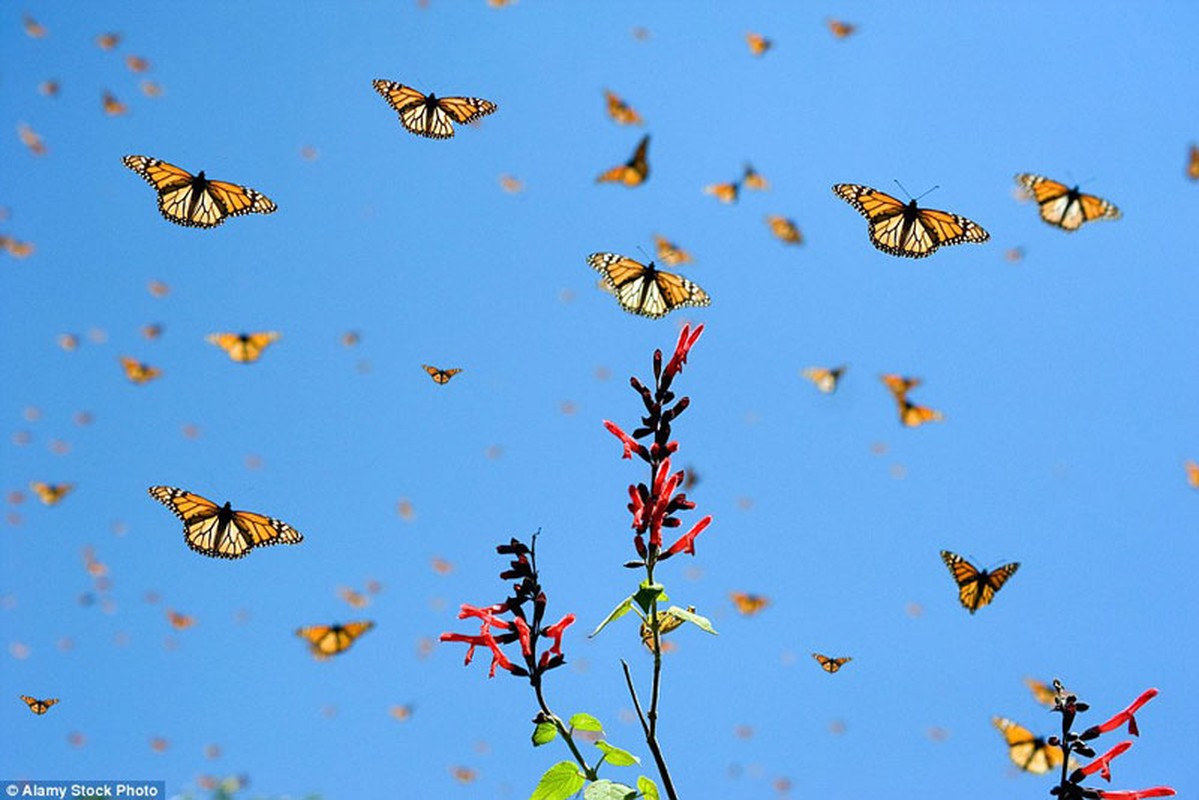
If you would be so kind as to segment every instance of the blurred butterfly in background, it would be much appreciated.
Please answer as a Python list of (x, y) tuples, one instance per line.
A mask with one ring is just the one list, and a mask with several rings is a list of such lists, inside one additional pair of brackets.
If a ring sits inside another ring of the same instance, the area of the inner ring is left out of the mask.
[(1024, 681), (1038, 703), (1045, 705), (1050, 708), (1055, 707), (1057, 694), (1053, 688), (1047, 684), (1032, 678), (1026, 677)]
[(45, 27), (36, 20), (27, 14), (23, 15), (23, 26), (27, 35), (33, 38), (41, 38), (45, 36), (47, 32)]
[(102, 95), (102, 109), (105, 114), (112, 116), (122, 115), (128, 112), (127, 106), (121, 102), (109, 91), (104, 91)]
[(1062, 765), (1064, 757), (1060, 748), (1049, 746), (1044, 738), (1033, 735), (1031, 731), (1008, 719), (996, 716), (991, 719), (995, 727), (1001, 731), (1009, 748), (1009, 758), (1022, 770), (1036, 774), (1043, 774)]
[(454, 136), (453, 121), (462, 124), (469, 123), (496, 111), (498, 107), (495, 103), (476, 97), (437, 97), (432, 93), (427, 96), (412, 88), (393, 81), (375, 79), (372, 84), (375, 89), (397, 113), (404, 128), (417, 135), (435, 139), (448, 139)]
[(213, 333), (206, 336), (206, 341), (219, 347), (224, 350), (232, 361), (243, 363), (251, 363), (258, 360), (266, 347), (280, 338), (280, 333), (273, 331), (250, 333)]
[(754, 56), (761, 56), (773, 46), (772, 41), (757, 33), (751, 32), (746, 34), (745, 39), (750, 52)]
[(337, 589), (337, 595), (352, 607), (357, 609), (366, 607), (370, 602), (370, 597), (351, 588), (342, 586)]
[(898, 401), (898, 411), (901, 424), (907, 427), (917, 427), (925, 423), (942, 421), (944, 417), (941, 412), (928, 407), (916, 404), (906, 398)]
[(640, 185), (648, 177), (649, 169), (647, 158), (647, 151), (650, 136), (646, 134), (640, 141), (632, 157), (624, 164), (608, 170), (597, 177), (596, 182), (600, 183), (607, 182), (620, 183), (630, 188)]
[(194, 617), (189, 615), (177, 612), (173, 610), (167, 610), (167, 617), (172, 627), (176, 630), (184, 630), (193, 626), (195, 623)]
[(1186, 176), (1193, 181), (1199, 181), (1199, 146), (1191, 145), (1189, 149), (1188, 161), (1186, 169)]
[(803, 243), (803, 236), (793, 220), (785, 217), (774, 215), (767, 215), (765, 219), (770, 228), (772, 234), (781, 241), (787, 244), (793, 244), (798, 245)]
[(604, 93), (606, 101), (607, 114), (617, 123), (623, 125), (639, 125), (643, 123), (643, 119), (638, 112), (617, 95), (609, 90), (605, 89)]
[(271, 200), (257, 191), (237, 184), (207, 179), (204, 170), (194, 175), (176, 166), (160, 160), (138, 155), (130, 155), (121, 159), (126, 166), (141, 176), (158, 192), (158, 206), (163, 217), (169, 221), (187, 227), (212, 228), (223, 223), (227, 218), (252, 213), (270, 214), (278, 208)]
[(728, 204), (735, 203), (738, 199), (740, 187), (740, 182), (731, 182), (729, 183), (712, 184), (704, 187), (703, 192), (714, 196), (722, 203)]
[(665, 238), (656, 234), (653, 237), (655, 243), (657, 259), (668, 266), (676, 266), (682, 264), (689, 263), (693, 260), (690, 254)]
[(374, 627), (374, 621), (356, 621), (337, 625), (300, 627), (294, 634), (308, 641), (310, 653), (320, 661), (346, 651), (362, 635)]
[(15, 258), (25, 258), (29, 256), (35, 251), (35, 245), (31, 242), (17, 240), (8, 236), (0, 235), (0, 250)]
[(1199, 464), (1193, 460), (1189, 460), (1184, 464), (1186, 472), (1188, 484), (1194, 488), (1199, 489)]
[(696, 284), (676, 274), (655, 269), (653, 261), (647, 266), (625, 256), (608, 252), (600, 252), (589, 255), (587, 261), (590, 266), (601, 273), (604, 284), (616, 297), (622, 308), (631, 313), (655, 319), (660, 318), (680, 307), (710, 305), (710, 297)]
[(150, 67), (150, 62), (143, 57), (131, 54), (126, 56), (125, 61), (125, 65), (131, 72), (140, 73), (148, 71)]
[(58, 698), (40, 699), (25, 695), (20, 695), (20, 699), (24, 701), (28, 706), (31, 712), (37, 715), (44, 715), (50, 707), (60, 702)]
[(302, 534), (283, 521), (257, 513), (232, 509), (228, 501), (221, 507), (204, 497), (185, 490), (167, 486), (151, 486), (148, 491), (151, 496), (168, 507), (184, 524), (185, 541), (189, 548), (203, 555), (216, 558), (236, 559), (246, 556), (253, 548), (282, 544), (299, 544), (303, 539)]
[(18, 124), (18, 136), (21, 141), (33, 155), (41, 156), (47, 152), (47, 148), (42, 137), (33, 129), (25, 123)]
[(841, 377), (846, 369), (845, 364), (834, 368), (813, 367), (805, 368), (802, 372), (802, 376), (812, 382), (821, 393), (830, 394), (835, 392)]
[(422, 365), (423, 370), (431, 377), (434, 382), (440, 385), (446, 384), (455, 375), (463, 371), (461, 368), (441, 369), (428, 365)]
[(917, 387), (922, 384), (922, 379), (914, 377), (901, 376), (897, 374), (883, 374), (879, 378), (891, 392), (897, 401), (902, 401), (910, 390)]
[(843, 657), (833, 658), (819, 653), (813, 652), (812, 657), (819, 663), (823, 670), (830, 674), (835, 673), (845, 664), (852, 660), (852, 657)]
[(1040, 216), (1045, 222), (1069, 232), (1075, 231), (1087, 222), (1103, 219), (1117, 220), (1122, 216), (1120, 210), (1107, 201), (1093, 195), (1081, 193), (1078, 187), (1069, 188), (1063, 184), (1040, 175), (1022, 173), (1015, 176), (1016, 183), (1031, 193), (1038, 204)]
[(765, 190), (769, 189), (769, 184), (765, 177), (755, 170), (751, 164), (745, 163), (743, 175), (741, 182), (747, 189), (756, 190)]
[(112, 51), (119, 43), (121, 38), (119, 33), (106, 33), (95, 36), (95, 41), (98, 47), (105, 51)]
[(949, 569), (958, 587), (960, 604), (972, 614), (979, 609), (991, 603), (994, 596), (1017, 570), (1021, 564), (1015, 562), (1009, 563), (998, 568), (992, 572), (978, 569), (961, 557), (947, 550), (942, 550), (940, 554), (944, 562)]
[(976, 223), (958, 215), (943, 211), (918, 207), (915, 199), (906, 203), (873, 188), (855, 184), (836, 184), (832, 188), (837, 195), (858, 210), (869, 222), (868, 230), (871, 243), (878, 249), (891, 255), (914, 258), (928, 257), (940, 247), (968, 242), (981, 243), (990, 239), (989, 233)]
[(857, 26), (853, 24), (833, 19), (829, 19), (827, 23), (829, 30), (836, 38), (841, 39), (847, 38), (857, 31)]
[(770, 601), (767, 597), (760, 595), (744, 592), (734, 591), (729, 593), (730, 598), (738, 612), (743, 615), (750, 616), (754, 615), (769, 605)]
[(30, 487), (42, 503), (48, 506), (52, 506), (57, 504), (69, 493), (73, 490), (74, 484), (67, 483), (61, 484), (50, 484), (42, 482), (30, 482)]
[(157, 378), (161, 376), (161, 370), (126, 356), (121, 356), (120, 361), (128, 379), (135, 384), (140, 385)]

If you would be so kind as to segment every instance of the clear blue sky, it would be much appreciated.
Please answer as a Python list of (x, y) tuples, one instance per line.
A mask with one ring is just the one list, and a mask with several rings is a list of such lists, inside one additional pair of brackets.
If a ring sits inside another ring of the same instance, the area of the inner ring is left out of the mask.
[[(248, 773), (252, 796), (378, 797), (402, 787), (413, 796), (522, 798), (565, 749), (528, 746), (534, 698), (521, 682), (462, 667), (459, 644), (418, 657), (420, 641), (457, 629), (456, 605), (502, 599), (494, 544), (541, 528), (540, 559), (552, 613), (580, 616), (565, 642), (570, 665), (547, 679), (554, 709), (599, 715), (613, 742), (648, 757), (630, 723), (618, 658), (649, 674), (632, 622), (583, 637), (634, 584), (624, 486), (643, 477), (600, 423), (635, 424), (639, 403), (625, 382), (690, 319), (708, 327), (679, 386), (694, 402), (676, 427), (680, 458), (703, 475), (692, 497), (714, 518), (694, 560), (662, 567), (673, 600), (713, 617), (720, 637), (680, 630), (668, 659), (660, 734), (684, 797), (773, 797), (772, 779), (790, 778), (797, 796), (899, 796), (1046, 797), (1049, 780), (1012, 773), (992, 714), (1050, 733), (1056, 721), (1029, 698), (1021, 678), (1059, 676), (1104, 715), (1152, 684), (1163, 693), (1141, 716), (1142, 740), (1117, 763), (1115, 786), (1199, 790), (1199, 770), (1176, 743), (1199, 719), (1192, 566), (1199, 554), (1199, 493), (1186, 485), (1183, 461), (1199, 457), (1195, 220), (1199, 188), (1182, 175), (1187, 145), (1199, 138), (1193, 4), (1061, 3), (520, 3), (497, 11), (476, 0), (282, 7), (274, 4), (8, 3), (0, 14), (1, 233), (37, 245), (24, 261), (0, 255), (2, 490), (26, 493), (1, 535), (0, 778), (160, 778), (182, 793), (202, 774)], [(891, 258), (868, 245), (864, 221), (829, 190), (842, 181), (898, 192), (892, 181), (989, 229), (991, 243), (947, 248), (922, 261)], [(656, 322), (623, 314), (584, 262), (591, 251), (648, 252), (657, 231), (694, 253), (686, 272), (714, 301)], [(187, 550), (177, 520), (145, 494), (151, 484), (171, 484), (288, 520), (306, 540), (226, 563)], [(140, 153), (260, 189), (280, 208), (208, 231), (177, 228), (158, 216), (152, 191), (120, 162)], [(375, 77), (496, 101), (499, 111), (445, 143), (412, 137), (370, 86)], [(1012, 174), (1030, 171), (1077, 183), (1119, 205), (1125, 217), (1065, 235), (1012, 197)], [(1024, 565), (990, 607), (968, 616), (937, 553), (946, 547), (988, 566), (1016, 559)], [(359, 618), (378, 623), (348, 654), (317, 664), (293, 635), (295, 627)], [(913, 398), (945, 412), (944, 423), (902, 430), (879, 372), (923, 376)], [(214, 330), (280, 330), (259, 364), (235, 365), (203, 338)], [(595, 175), (627, 158), (643, 132), (651, 133), (649, 181), (637, 189), (594, 185)], [(725, 207), (700, 190), (737, 177), (748, 159), (773, 185)], [(89, 545), (111, 570), (110, 613), (78, 602), (92, 587), (79, 553)], [(646, 118), (644, 129), (619, 127), (605, 116), (602, 89), (616, 90)], [(838, 394), (821, 396), (799, 370), (847, 362)], [(162, 368), (163, 378), (141, 387), (126, 382), (116, 359), (127, 354)], [(793, 216), (807, 243), (788, 248), (769, 236), (765, 214)], [(385, 587), (368, 609), (352, 610), (335, 593), (374, 577)], [(60, 506), (45, 508), (28, 493), (29, 480), (78, 484)], [(732, 612), (729, 590), (768, 594), (773, 605), (750, 620)], [(145, 56), (165, 95), (145, 98), (124, 55)], [(14, 134), (21, 122), (43, 135), (49, 153), (33, 157)], [(855, 660), (830, 678), (807, 655), (814, 649)], [(17, 694), (62, 698), (44, 718), (31, 716)], [(465, 369), (447, 387), (432, 384), (421, 363)], [(776, 42), (762, 59), (749, 56), (743, 36), (753, 29)], [(827, 16), (861, 25), (850, 40), (832, 38)], [(131, 108), (119, 118), (100, 112), (105, 88)], [(195, 628), (171, 631), (166, 607), (195, 615)], [(124, 35), (115, 52), (101, 52), (92, 38), (110, 30)], [(40, 40), (23, 32), (24, 11), (48, 29)], [(454, 765), (478, 770), (472, 787), (455, 783)], [(525, 182), (520, 195), (499, 188), (502, 172)], [(55, 344), (68, 331), (83, 338), (75, 353)], [(407, 702), (416, 712), (402, 724), (387, 709)], [(138, 329), (158, 321), (165, 335), (146, 342)], [(50, 77), (62, 83), (55, 99), (36, 91)], [(338, 343), (347, 329), (362, 333), (356, 349)], [(146, 290), (152, 279), (171, 286), (161, 300)]]

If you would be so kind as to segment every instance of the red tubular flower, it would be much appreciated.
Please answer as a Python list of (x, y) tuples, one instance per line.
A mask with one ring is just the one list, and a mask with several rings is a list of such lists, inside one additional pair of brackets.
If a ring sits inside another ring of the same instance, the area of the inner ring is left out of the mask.
[(695, 555), (694, 544), (694, 539), (712, 522), (712, 516), (708, 515), (699, 520), (692, 528), (675, 542), (660, 558), (663, 559), (680, 552), (685, 552), (691, 555)]
[(604, 420), (603, 423), (606, 429), (615, 436), (620, 439), (624, 447), (622, 458), (627, 459), (631, 459), (632, 453), (636, 452), (641, 457), (648, 460), (648, 452), (646, 448), (631, 437), (622, 430), (614, 423), (608, 420)]
[(475, 648), (481, 645), (486, 646), (485, 636), (473, 636), (450, 632), (440, 634), (439, 641), (444, 642), (461, 642), (469, 644), (464, 663), (468, 666), (473, 658)]
[(531, 642), (530, 630), (528, 624), (521, 617), (517, 617), (513, 620), (521, 645), (522, 655), (527, 657), (533, 654)]
[(1095, 736), (1118, 728), (1126, 722), (1128, 723), (1128, 730), (1131, 735), (1140, 736), (1134, 714), (1150, 700), (1158, 694), (1158, 690), (1153, 687), (1144, 692), (1126, 708), (1102, 724), (1091, 729), (1095, 731)]
[(543, 635), (554, 640), (554, 645), (547, 651), (557, 655), (561, 654), (561, 642), (565, 629), (575, 622), (575, 614), (567, 614), (558, 622), (553, 625), (548, 627), (543, 630)]
[(633, 515), (632, 528), (643, 531), (646, 524), (645, 515), (645, 506), (637, 487), (635, 485), (629, 484), (630, 506)]
[(1102, 790), (1098, 790), (1099, 797), (1109, 800), (1141, 800), (1144, 798), (1148, 798), (1172, 796), (1176, 794), (1173, 788), (1166, 786), (1159, 786), (1146, 789), (1138, 790), (1106, 791)]
[(685, 325), (680, 333), (679, 339), (673, 356), (666, 366), (665, 374), (670, 378), (679, 373), (686, 362), (687, 356), (691, 348), (701, 336), (704, 326), (701, 324), (692, 332), (689, 325)]
[(1098, 771), (1101, 777), (1106, 781), (1110, 782), (1111, 778), (1110, 767), (1110, 762), (1116, 757), (1128, 750), (1133, 744), (1131, 740), (1126, 740), (1114, 746), (1108, 751), (1095, 759), (1090, 763), (1074, 771), (1071, 776), (1072, 782), (1078, 783), (1084, 776), (1091, 775)]

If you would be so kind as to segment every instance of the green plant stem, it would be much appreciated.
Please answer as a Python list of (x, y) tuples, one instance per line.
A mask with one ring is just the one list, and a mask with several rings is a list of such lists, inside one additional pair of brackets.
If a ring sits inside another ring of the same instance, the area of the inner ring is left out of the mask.
[(663, 784), (663, 789), (667, 797), (671, 800), (679, 800), (667, 766), (659, 745), (643, 713), (632, 679), (628, 664), (622, 659), (622, 665), (632, 701), (646, 737), (646, 741), (653, 757)]
[(598, 775), (595, 769), (589, 766), (575, 743), (571, 732), (566, 725), (557, 715), (552, 712), (544, 698), (540, 681), (539, 679), (533, 682), (536, 697), (540, 708), (544, 716), (554, 725), (569, 748), (576, 761), (582, 769), (587, 779), (591, 781), (598, 780)]

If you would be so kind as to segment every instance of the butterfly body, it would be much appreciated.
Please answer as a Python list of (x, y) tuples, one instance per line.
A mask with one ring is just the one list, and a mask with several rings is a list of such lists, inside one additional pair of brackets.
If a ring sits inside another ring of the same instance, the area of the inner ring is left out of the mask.
[(1069, 188), (1063, 184), (1040, 175), (1023, 173), (1015, 176), (1016, 182), (1030, 192), (1038, 204), (1040, 216), (1045, 222), (1072, 233), (1087, 222), (1103, 219), (1119, 219), (1122, 215), (1118, 208), (1109, 202), (1096, 196), (1082, 193), (1077, 186)]
[(875, 248), (892, 255), (913, 258), (928, 257), (940, 247), (967, 242), (980, 243), (989, 240), (990, 234), (978, 224), (962, 216), (939, 210), (918, 207), (916, 200), (905, 203), (887, 194), (863, 185), (853, 184), (837, 184), (832, 187), (835, 194), (856, 208), (869, 222), (868, 232), (872, 244)]
[(185, 541), (189, 548), (208, 557), (232, 559), (242, 558), (254, 548), (279, 544), (297, 544), (303, 540), (302, 534), (283, 521), (257, 513), (232, 509), (230, 501), (220, 506), (201, 496), (181, 489), (165, 486), (153, 486), (148, 490), (151, 496), (168, 507), (184, 524)]
[(993, 571), (979, 570), (963, 558), (947, 550), (941, 550), (941, 556), (958, 586), (960, 604), (972, 614), (982, 607), (990, 604), (995, 594), (1019, 568), (1020, 564), (1016, 562), (1006, 564)]
[(646, 265), (616, 253), (592, 253), (588, 258), (588, 265), (602, 273), (604, 283), (616, 297), (622, 308), (631, 313), (656, 319), (664, 316), (677, 308), (687, 306), (708, 306), (711, 298), (696, 284), (676, 274), (656, 269), (653, 261)]

